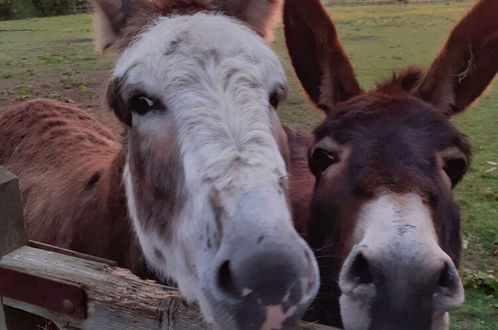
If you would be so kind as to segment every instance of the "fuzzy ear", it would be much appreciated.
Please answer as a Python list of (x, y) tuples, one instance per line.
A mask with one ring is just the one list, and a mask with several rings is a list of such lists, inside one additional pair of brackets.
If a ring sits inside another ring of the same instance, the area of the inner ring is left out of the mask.
[(93, 9), (94, 29), (96, 50), (101, 53), (114, 45), (122, 35), (124, 30), (133, 20), (141, 15), (153, 16), (154, 12), (153, 0), (90, 0)]
[(495, 76), (498, 70), (498, 0), (481, 0), (474, 7), (454, 28), (441, 52), (435, 60), (421, 84), (417, 92), (418, 96), (450, 115), (461, 112), (479, 97)]
[(278, 18), (278, 14), (281, 10), (282, 6), (284, 0), (214, 0), (214, 6), (229, 16), (235, 17), (245, 22), (255, 30), (259, 34), (260, 34), (267, 44), (273, 40), (273, 29)]
[(338, 38), (336, 29), (319, 0), (286, 0), (284, 7), (284, 24), (287, 47), (296, 73), (308, 95), (316, 105), (326, 111), (334, 108), (336, 104), (362, 93), (361, 89), (357, 81), (351, 64)]

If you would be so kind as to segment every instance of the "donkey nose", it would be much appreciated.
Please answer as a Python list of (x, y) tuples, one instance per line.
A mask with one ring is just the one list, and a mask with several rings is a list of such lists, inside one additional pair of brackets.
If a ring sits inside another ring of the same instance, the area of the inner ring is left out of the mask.
[(240, 258), (234, 250), (234, 255), (223, 261), (219, 264), (217, 272), (217, 286), (222, 293), (233, 298), (242, 299), (249, 297), (262, 306), (286, 304), (291, 306), (303, 303), (307, 296), (311, 294), (315, 283), (317, 274), (312, 259), (307, 251), (301, 251), (300, 255), (288, 254), (274, 249), (251, 254)]
[(213, 261), (211, 271), (206, 276), (208, 298), (217, 303), (220, 310), (231, 311), (229, 316), (222, 313), (214, 313), (214, 322), (218, 325), (230, 323), (229, 329), (263, 330), (289, 328), (302, 316), (316, 294), (319, 286), (319, 277), (317, 263), (310, 248), (296, 232), (290, 219), (290, 214), (286, 211), (287, 205), (285, 194), (275, 185), (261, 185), (253, 188), (239, 196), (237, 211), (224, 212), (229, 216), (221, 223), (222, 237)]
[(372, 297), (381, 295), (386, 296), (396, 296), (402, 300), (411, 300), (415, 304), (417, 299), (421, 305), (427, 302), (422, 300), (431, 300), (434, 307), (440, 311), (446, 311), (462, 304), (464, 299), (463, 287), (456, 268), (452, 260), (441, 250), (431, 256), (427, 254), (419, 258), (409, 255), (404, 256), (391, 253), (377, 253), (370, 251), (364, 246), (353, 250), (344, 263), (340, 277), (340, 285), (342, 292), (351, 295), (358, 294)]
[[(373, 265), (375, 262), (371, 265), (368, 259), (362, 252), (358, 252), (352, 257), (352, 261), (345, 264), (345, 269), (343, 270), (346, 275), (343, 280), (353, 285), (364, 284), (369, 284), (374, 285), (380, 281), (385, 277), (383, 274), (385, 270)], [(459, 286), (460, 280), (456, 269), (452, 261), (448, 260), (449, 261), (442, 261), (443, 266), (438, 269), (434, 269), (433, 275), (428, 274), (427, 277), (431, 279), (429, 282), (437, 282), (434, 291), (435, 294), (443, 294), (449, 297), (453, 293), (459, 290)]]
[[(280, 329), (299, 320), (317, 292), (319, 284), (318, 272), (316, 262), (309, 248), (303, 244), (287, 244), (278, 243), (268, 238), (266, 243), (248, 245), (243, 243), (223, 253), (217, 264), (215, 283), (218, 296), (236, 311), (235, 321), (241, 329), (253, 329), (257, 330), (272, 329)], [(296, 243), (295, 239), (290, 242)]]
[(353, 258), (352, 264), (346, 264), (345, 273), (346, 273), (345, 282), (349, 282), (354, 285), (355, 284), (369, 284), (374, 285), (374, 279), (368, 261), (361, 252), (356, 254)]
[(436, 273), (437, 280), (437, 284), (434, 294), (443, 297), (447, 297), (447, 304), (449, 308), (457, 306), (464, 302), (459, 300), (459, 299), (463, 298), (463, 290), (461, 281), (459, 277), (458, 272), (455, 266), (451, 260), (445, 262), (441, 270)]

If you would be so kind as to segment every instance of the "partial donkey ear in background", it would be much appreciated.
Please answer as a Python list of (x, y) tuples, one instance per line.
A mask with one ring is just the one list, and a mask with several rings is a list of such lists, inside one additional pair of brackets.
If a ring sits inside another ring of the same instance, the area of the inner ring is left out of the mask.
[(283, 0), (89, 0), (92, 5), (94, 14), (95, 43), (98, 52), (103, 53), (109, 48), (122, 49), (130, 38), (123, 38), (124, 43), (119, 42), (125, 33), (132, 36), (142, 27), (158, 16), (179, 13), (194, 13), (201, 10), (222, 12), (228, 16), (236, 18), (246, 23), (259, 34), (268, 44), (273, 36), (273, 31)]
[(313, 102), (319, 107), (327, 112), (334, 108), (337, 103), (342, 102), (363, 92), (357, 81), (351, 64), (338, 38), (336, 28), (319, 0), (286, 0), (284, 7), (284, 24), (287, 47), (297, 75), (302, 85)]
[(498, 70), (498, 0), (481, 0), (455, 27), (442, 50), (432, 65), (417, 91), (418, 96), (450, 115), (461, 112), (479, 97), (495, 76)]
[(284, 0), (214, 0), (215, 7), (223, 12), (227, 15), (237, 18), (245, 22), (259, 34), (260, 34), (267, 44), (273, 40), (273, 30), (281, 9)]
[(131, 20), (141, 15), (148, 15), (154, 18), (154, 8), (153, 1), (149, 0), (90, 0), (93, 9), (94, 29), (96, 50), (101, 53), (114, 46), (122, 35), (125, 28)]

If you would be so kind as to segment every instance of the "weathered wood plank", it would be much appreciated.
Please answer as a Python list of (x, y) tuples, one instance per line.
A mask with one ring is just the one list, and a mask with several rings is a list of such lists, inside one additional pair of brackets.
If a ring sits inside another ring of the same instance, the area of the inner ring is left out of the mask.
[(67, 255), (79, 258), (84, 259), (92, 260), (97, 262), (104, 263), (110, 266), (117, 266), (117, 262), (115, 261), (82, 253), (75, 251), (66, 249), (51, 245), (36, 241), (30, 240), (28, 242), (28, 246), (39, 249), (56, 252), (58, 253)]
[(0, 166), (0, 257), (26, 244), (27, 242), (23, 220), (22, 207), (18, 182), (17, 178), (11, 173), (4, 168)]
[[(49, 311), (11, 299), (4, 298), (4, 303), (9, 306), (30, 312), (54, 321), (57, 325), (82, 329), (100, 330), (115, 329), (125, 330), (202, 329), (208, 328), (202, 321), (199, 310), (196, 306), (189, 306), (185, 304), (177, 290), (151, 281), (140, 279), (127, 270), (115, 267), (102, 263), (24, 246), (3, 257), (0, 261), (0, 267), (4, 266), (21, 270), (31, 274), (79, 283), (84, 286), (88, 299), (88, 317), (84, 320), (77, 320), (65, 315)], [(332, 328), (311, 324), (303, 324), (297, 328), (303, 330), (331, 330)]]
[[(32, 274), (57, 279), (66, 280), (82, 284), (87, 294), (88, 300), (88, 315), (87, 319), (79, 321), (66, 316), (53, 313), (55, 323), (68, 324), (76, 328), (87, 329), (126, 329), (161, 329), (164, 322), (168, 326), (176, 320), (170, 318), (167, 307), (181, 306), (181, 298), (174, 289), (163, 287), (152, 281), (142, 281), (127, 270), (111, 267), (105, 264), (64, 255), (53, 252), (27, 247), (22, 247), (3, 257), (0, 261), (0, 266), (6, 266), (19, 269)], [(195, 321), (195, 312), (192, 308), (185, 311), (193, 313), (188, 317)]]

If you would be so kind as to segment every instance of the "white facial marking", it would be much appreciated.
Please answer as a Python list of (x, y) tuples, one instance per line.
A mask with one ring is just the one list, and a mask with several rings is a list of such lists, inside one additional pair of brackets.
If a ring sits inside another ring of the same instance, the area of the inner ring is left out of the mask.
[[(243, 185), (247, 189), (260, 183), (268, 183), (268, 176), (286, 176), (285, 164), (278, 150), (278, 146), (271, 134), (268, 111), (268, 95), (275, 84), (285, 84), (283, 72), (275, 55), (262, 43), (261, 39), (248, 29), (223, 16), (198, 14), (191, 17), (162, 18), (133, 43), (120, 57), (114, 76), (128, 75), (128, 84), (139, 86), (148, 93), (161, 99), (173, 116), (184, 161), (187, 187), (197, 187), (205, 181), (210, 181), (219, 192), (235, 185), (238, 191)], [(164, 56), (173, 41), (177, 43), (175, 53)], [(165, 115), (151, 114), (160, 127)], [(140, 116), (134, 116), (134, 124), (141, 125)]]
[(341, 316), (345, 329), (352, 330), (364, 330), (370, 328), (371, 321), (370, 312), (371, 302), (368, 300), (359, 299), (348, 294), (343, 293), (341, 296), (339, 301), (340, 303)]
[[(354, 232), (354, 241), (358, 244), (364, 245), (373, 250), (384, 251), (386, 242), (393, 246), (400, 246), (401, 250), (396, 251), (398, 255), (407, 257), (419, 252), (425, 253), (431, 253), (435, 250), (441, 250), (438, 244), (438, 240), (433, 224), (431, 212), (428, 206), (424, 204), (420, 196), (414, 193), (406, 194), (385, 193), (376, 198), (376, 199), (365, 204), (359, 214), (358, 222)], [(430, 250), (424, 249), (418, 252), (414, 243), (418, 246), (432, 247)], [(405, 244), (409, 240), (411, 244)], [(422, 258), (425, 256), (418, 256)]]
[[(422, 272), (427, 271), (430, 275), (432, 271), (442, 269), (445, 262), (453, 265), (451, 259), (439, 246), (430, 208), (425, 204), (420, 196), (414, 193), (400, 194), (386, 192), (364, 205), (360, 211), (353, 237), (353, 248), (349, 256), (356, 256), (359, 252), (369, 260), (377, 262), (377, 267), (396, 268), (395, 276), (391, 281), (399, 281), (405, 275), (407, 279), (413, 276), (413, 269), (417, 269)], [(341, 271), (339, 284), (342, 292), (340, 299), (341, 313), (345, 328), (353, 330), (368, 329), (371, 323), (370, 310), (377, 290), (373, 283), (357, 283), (349, 279), (347, 271), (354, 258), (347, 258)], [(463, 302), (463, 288), (456, 288), (453, 295), (441, 298), (438, 293), (434, 293), (433, 330), (441, 330), (449, 328), (445, 314), (448, 309)], [(424, 274), (420, 272), (419, 277), (423, 278)]]
[[(182, 179), (186, 197), (177, 219), (154, 219), (154, 221), (174, 223), (171, 239), (166, 239), (154, 230), (144, 229), (137, 215), (130, 168), (126, 165), (123, 176), (128, 196), (129, 214), (149, 266), (161, 276), (173, 278), (188, 301), (198, 301), (204, 316), (210, 323), (213, 319), (213, 310), (205, 294), (214, 281), (212, 277), (217, 273), (213, 262), (221, 239), (237, 229), (237, 223), (225, 224), (223, 220), (232, 217), (240, 205), (252, 211), (254, 216), (243, 221), (254, 221), (253, 227), (271, 236), (273, 232), (294, 231), (285, 193), (281, 186), (281, 178), (287, 176), (286, 165), (274, 136), (272, 125), (280, 124), (273, 113), (268, 100), (276, 86), (285, 87), (285, 76), (277, 58), (258, 36), (248, 28), (223, 15), (197, 14), (192, 16), (164, 17), (159, 19), (136, 38), (120, 56), (113, 77), (125, 79), (124, 101), (137, 91), (162, 103), (165, 108), (142, 115), (133, 112), (131, 131), (155, 151), (161, 154), (162, 143), (166, 149), (170, 134), (174, 134), (183, 171)], [(239, 200), (247, 191), (263, 191), (267, 202), (264, 206), (254, 200)], [(158, 257), (154, 250), (159, 250), (167, 262)], [(304, 242), (295, 242), (305, 248)], [(245, 289), (244, 296), (252, 293)]]

